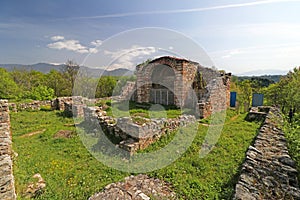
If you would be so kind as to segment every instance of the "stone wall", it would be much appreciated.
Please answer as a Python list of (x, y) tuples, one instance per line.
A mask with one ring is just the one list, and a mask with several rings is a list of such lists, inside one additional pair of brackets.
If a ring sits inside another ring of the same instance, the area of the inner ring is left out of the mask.
[[(134, 95), (133, 99), (140, 103), (145, 102), (152, 102), (165, 105), (169, 105), (172, 104), (178, 107), (190, 107), (194, 108), (198, 106), (201, 118), (205, 118), (215, 112), (226, 110), (230, 103), (230, 84), (231, 74), (204, 67), (198, 63), (184, 59), (166, 56), (156, 59), (146, 64), (141, 64), (136, 67), (136, 71), (137, 79), (134, 90), (137, 93), (130, 92)], [(163, 74), (168, 70), (164, 68), (168, 68), (173, 72), (168, 75)], [(154, 85), (161, 85), (161, 88), (155, 88)], [(130, 94), (126, 86), (126, 94)]]
[(136, 82), (128, 81), (125, 83), (127, 84), (122, 87), (121, 94), (119, 96), (118, 100), (136, 100), (136, 98), (134, 94), (135, 91), (136, 93)]
[(93, 104), (98, 100), (94, 99), (89, 99), (79, 96), (73, 96), (71, 97), (59, 97), (53, 100), (52, 99), (52, 104), (51, 106), (53, 110), (57, 110), (64, 111), (65, 115), (71, 117), (83, 117), (84, 115), (83, 109), (86, 105), (87, 104)]
[(10, 128), (9, 105), (7, 100), (0, 100), (0, 199), (3, 200), (11, 200), (16, 199), (14, 184), (13, 170), (12, 167), (13, 165), (11, 157), (12, 151), (12, 137), (10, 129)]
[(182, 115), (174, 119), (147, 119), (143, 118), (144, 123), (140, 124), (134, 123), (130, 117), (124, 117), (116, 119), (110, 116), (106, 116), (106, 112), (101, 110), (99, 107), (85, 107), (84, 110), (85, 122), (89, 128), (94, 127), (95, 129), (100, 125), (102, 130), (107, 134), (120, 139), (118, 146), (132, 153), (136, 152), (137, 150), (144, 149), (157, 140), (162, 136), (168, 132), (172, 131), (180, 127), (196, 122), (196, 118), (191, 115)]
[(40, 110), (41, 108), (41, 106), (51, 106), (52, 102), (50, 101), (32, 101), (34, 102), (22, 103), (9, 103), (9, 107), (10, 107), (12, 112), (16, 112), (26, 110)]
[(282, 117), (279, 109), (271, 107), (267, 114), (264, 122), (254, 142), (254, 144), (249, 147), (246, 153), (246, 158), (242, 166), (241, 174), (235, 189), (235, 194), (234, 199), (240, 200), (247, 199), (251, 200), (270, 199), (300, 199), (300, 193), (295, 162), (289, 156), (285, 137), (283, 132), (280, 128), (280, 124), (282, 124)]

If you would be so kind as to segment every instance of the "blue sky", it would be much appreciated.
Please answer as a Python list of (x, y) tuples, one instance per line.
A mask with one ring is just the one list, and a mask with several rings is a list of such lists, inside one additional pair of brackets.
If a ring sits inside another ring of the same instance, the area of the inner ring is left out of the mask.
[[(133, 68), (135, 64), (143, 60), (165, 54), (158, 50), (160, 46), (168, 51), (172, 56), (176, 52), (185, 57), (201, 63), (204, 58), (200, 56), (198, 61), (192, 54), (198, 52), (190, 46), (194, 42), (204, 49), (215, 67), (238, 74), (258, 70), (286, 71), (300, 65), (300, 0), (261, 0), (257, 1), (249, 0), (186, 0), (166, 0), (162, 1), (154, 0), (101, 0), (87, 1), (77, 0), (69, 1), (65, 0), (21, 1), (9, 1), (0, 1), (0, 63), (12, 63), (31, 64), (39, 62), (58, 63), (63, 63), (68, 59), (72, 59), (78, 63), (94, 67), (103, 66), (114, 61), (112, 68), (119, 67)], [(162, 30), (148, 35), (150, 29), (145, 29), (141, 33), (142, 27), (153, 27), (162, 28)], [(133, 32), (132, 29), (139, 29)]]

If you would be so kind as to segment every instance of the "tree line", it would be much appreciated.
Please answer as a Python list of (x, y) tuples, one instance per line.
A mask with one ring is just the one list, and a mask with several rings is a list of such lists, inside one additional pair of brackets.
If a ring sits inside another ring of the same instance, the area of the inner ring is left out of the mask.
[(237, 102), (241, 105), (247, 105), (247, 108), (251, 106), (252, 97), (253, 93), (260, 93), (264, 94), (264, 105), (277, 106), (281, 108), (282, 112), (287, 113), (291, 109), (299, 113), (300, 107), (300, 67), (296, 67), (291, 71), (286, 74), (288, 75), (281, 76), (278, 82), (269, 81), (264, 78), (250, 78), (246, 79), (240, 78), (233, 76), (231, 83), (231, 91), (237, 92)]
[[(60, 70), (53, 69), (48, 73), (44, 73), (37, 71), (33, 70), (19, 69), (15, 69), (11, 71), (7, 71), (5, 68), (0, 68), (0, 99), (9, 99), (14, 101), (35, 100), (50, 100), (56, 97), (67, 96), (72, 96), (76, 77), (79, 71), (79, 65), (72, 61), (68, 60)], [(134, 77), (124, 77), (106, 76), (102, 76), (99, 78), (85, 76), (81, 76), (81, 80), (84, 79), (86, 85), (83, 87), (90, 88), (94, 85), (95, 91), (93, 97), (90, 96), (90, 98), (99, 98), (110, 96), (114, 93), (118, 93), (121, 89), (121, 85), (125, 83), (128, 80), (134, 80)], [(116, 84), (119, 82), (120, 84)]]

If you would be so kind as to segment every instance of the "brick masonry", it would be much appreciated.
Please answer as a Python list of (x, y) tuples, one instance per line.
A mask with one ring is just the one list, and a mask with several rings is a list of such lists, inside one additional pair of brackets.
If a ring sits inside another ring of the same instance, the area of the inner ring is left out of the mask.
[[(282, 123), (282, 117), (279, 109), (271, 107), (267, 113), (265, 120), (254, 142), (254, 144), (249, 147), (246, 153), (246, 158), (242, 166), (241, 174), (238, 182), (235, 188), (235, 192), (234, 199), (239, 200), (247, 199), (248, 200), (273, 199), (300, 199), (300, 191), (297, 176), (298, 172), (297, 172), (295, 163), (291, 158), (288, 153), (287, 145), (284, 133), (280, 128), (280, 124)], [(261, 108), (258, 112), (258, 119), (261, 119), (262, 111), (263, 110), (267, 111), (266, 108)], [(252, 110), (251, 117), (250, 119), (254, 119), (254, 110)]]
[(12, 137), (10, 129), (10, 128), (9, 105), (7, 100), (0, 100), (0, 199), (3, 200), (12, 200), (16, 199), (14, 184), (13, 170), (12, 167), (13, 165), (11, 157), (12, 151)]

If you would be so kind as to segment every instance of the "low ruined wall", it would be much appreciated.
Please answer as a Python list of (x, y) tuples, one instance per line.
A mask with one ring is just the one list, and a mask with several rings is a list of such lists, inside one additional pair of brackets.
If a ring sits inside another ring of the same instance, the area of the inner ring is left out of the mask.
[(297, 177), (297, 172), (295, 162), (289, 156), (285, 137), (283, 131), (278, 127), (282, 122), (282, 117), (279, 110), (276, 108), (268, 108), (270, 109), (262, 126), (255, 140), (254, 144), (249, 147), (246, 154), (245, 162), (243, 163), (240, 177), (235, 189), (235, 194), (234, 199), (240, 199), (238, 200), (247, 199), (251, 200), (262, 199), (300, 199), (300, 192)]
[(9, 103), (9, 107), (10, 107), (12, 112), (16, 112), (26, 110), (40, 110), (41, 108), (41, 106), (51, 106), (51, 101), (32, 101), (34, 102), (24, 103)]
[(7, 100), (0, 100), (0, 199), (3, 200), (9, 200), (16, 199), (14, 184), (14, 180), (12, 168), (12, 158), (11, 160), (12, 148), (11, 146), (12, 142), (12, 138), (10, 130), (10, 126), (9, 107)]
[(120, 147), (132, 153), (133, 153), (140, 149), (144, 149), (157, 140), (162, 136), (168, 132), (175, 130), (180, 127), (193, 123), (197, 120), (193, 115), (182, 115), (176, 118), (172, 119), (144, 119), (146, 122), (140, 125), (133, 122), (131, 118), (127, 117), (124, 117), (116, 119), (112, 117), (106, 115), (105, 111), (101, 111), (101, 109), (94, 107), (86, 107), (84, 110), (85, 121), (91, 129), (91, 127), (97, 128), (99, 124), (104, 132), (122, 140), (119, 144)]

